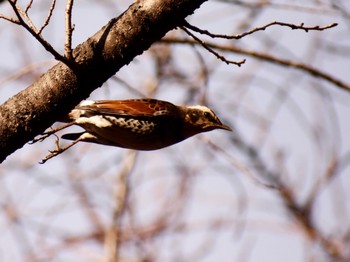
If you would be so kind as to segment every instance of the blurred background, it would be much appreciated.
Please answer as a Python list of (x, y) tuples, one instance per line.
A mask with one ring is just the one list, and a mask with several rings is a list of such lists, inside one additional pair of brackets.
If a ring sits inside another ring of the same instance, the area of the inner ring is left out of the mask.
[[(237, 40), (218, 39), (196, 33), (197, 37), (215, 46), (214, 50), (229, 60), (247, 60), (241, 67), (223, 62), (199, 45), (188, 43), (194, 40), (180, 29), (169, 32), (163, 41), (158, 42), (91, 94), (90, 99), (119, 99), (152, 97), (178, 104), (202, 104), (211, 107), (222, 120), (235, 130), (231, 133), (219, 130), (199, 135), (173, 146), (158, 151), (140, 152), (86, 143), (81, 143), (42, 165), (37, 163), (55, 146), (55, 136), (33, 145), (28, 144), (8, 157), (0, 166), (0, 261), (271, 261), (350, 261), (350, 92), (350, 4), (349, 0), (241, 1), (222, 0), (205, 2), (187, 21), (193, 25), (217, 34), (237, 35), (275, 21), (312, 27), (339, 23), (336, 27), (321, 31), (294, 30), (276, 25)], [(57, 62), (23, 27), (0, 19), (0, 103), (28, 86)], [(133, 2), (124, 0), (76, 1), (73, 10), (73, 46), (84, 41), (110, 20), (124, 11)], [(65, 23), (64, 19), (65, 1), (57, 1), (50, 21), (42, 34), (60, 53), (64, 53)], [(52, 1), (34, 0), (28, 14), (38, 28), (46, 20)], [(0, 4), (0, 14), (14, 17), (10, 5), (5, 1)], [(19, 5), (24, 9), (29, 1), (19, 1)], [(68, 131), (81, 130), (74, 126)]]

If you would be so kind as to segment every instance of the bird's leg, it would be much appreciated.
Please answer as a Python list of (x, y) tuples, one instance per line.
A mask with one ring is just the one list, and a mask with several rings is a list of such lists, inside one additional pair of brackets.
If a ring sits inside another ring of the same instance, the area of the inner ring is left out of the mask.
[(56, 128), (51, 128), (47, 131), (46, 131), (41, 135), (35, 138), (31, 141), (30, 140), (29, 144), (33, 144), (39, 141), (41, 142), (45, 139), (53, 134), (54, 134), (59, 131), (71, 126), (75, 124), (74, 120), (73, 122), (68, 123), (60, 127)]
[(51, 152), (44, 158), (43, 158), (41, 162), (38, 163), (43, 164), (48, 160), (62, 153), (67, 150), (71, 147), (75, 145), (77, 143), (83, 139), (80, 136), (79, 138), (75, 140), (71, 143), (64, 147), (60, 147), (59, 143), (59, 139), (55, 134), (56, 138), (56, 149), (52, 151), (48, 151)]

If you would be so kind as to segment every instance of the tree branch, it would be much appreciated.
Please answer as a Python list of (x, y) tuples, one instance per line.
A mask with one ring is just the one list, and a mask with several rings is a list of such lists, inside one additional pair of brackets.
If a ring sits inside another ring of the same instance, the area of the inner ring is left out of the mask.
[(207, 30), (204, 30), (192, 25), (187, 22), (185, 22), (184, 26), (191, 30), (201, 34), (207, 35), (213, 38), (234, 39), (238, 40), (246, 36), (250, 35), (259, 31), (263, 31), (269, 27), (276, 25), (292, 28), (290, 29), (295, 30), (304, 30), (305, 32), (314, 31), (321, 31), (332, 28), (338, 25), (337, 23), (333, 23), (325, 26), (306, 26), (302, 23), (298, 25), (294, 24), (275, 21), (270, 23), (269, 23), (260, 27), (257, 27), (241, 34), (232, 35), (220, 34), (216, 34), (212, 33)]
[[(54, 56), (56, 60), (66, 63), (68, 66), (71, 62), (68, 60), (58, 52), (57, 52), (51, 44), (45, 40), (41, 34), (41, 31), (46, 27), (45, 22), (46, 24), (46, 20), (40, 30), (37, 29), (27, 13), (30, 8), (31, 8), (32, 2), (33, 1), (29, 2), (24, 12), (18, 5), (17, 7), (17, 1), (8, 1), (12, 8), (17, 18), (17, 20), (12, 18), (9, 18), (5, 16), (0, 16), (0, 18), (2, 18), (6, 20), (22, 26), (49, 52)], [(52, 15), (52, 11), (50, 10), (48, 18), (46, 19), (48, 23), (48, 21)]]
[[(269, 54), (248, 50), (234, 46), (230, 46), (206, 42), (207, 47), (225, 52), (232, 52), (237, 54), (241, 54), (257, 58), (258, 59), (285, 66), (294, 68), (305, 72), (315, 77), (318, 77), (344, 90), (345, 91), (350, 92), (350, 85), (335, 77), (329, 74), (309, 65), (294, 61), (277, 57)], [(197, 41), (188, 39), (184, 39), (172, 37), (167, 37), (163, 39), (160, 42), (167, 43), (187, 44), (192, 45), (201, 45)]]
[(38, 34), (41, 34), (42, 32), (49, 23), (51, 18), (53, 14), (54, 8), (55, 10), (56, 0), (53, 0), (51, 4), (50, 9), (48, 15), (46, 19), (43, 23), (38, 32)]
[(196, 41), (200, 44), (208, 51), (214, 55), (219, 59), (227, 64), (232, 64), (236, 65), (240, 67), (241, 65), (245, 63), (245, 59), (238, 61), (234, 61), (226, 59), (226, 58), (218, 53), (214, 50), (208, 46), (207, 47), (206, 43), (197, 37), (188, 30), (186, 28), (187, 26), (186, 24), (186, 27), (181, 27), (182, 31), (183, 30)]
[(65, 57), (70, 61), (72, 61), (73, 58), (72, 53), (72, 34), (74, 29), (74, 25), (72, 25), (72, 10), (74, 1), (72, 0), (68, 0), (67, 3), (65, 15), (66, 15), (66, 31), (65, 50)]
[(93, 36), (75, 48), (73, 52), (76, 66), (72, 69), (60, 62), (41, 77), (29, 87), (6, 101), (0, 108), (0, 163), (4, 160), (7, 156), (22, 146), (36, 135), (42, 132), (56, 121), (62, 118), (78, 103), (112, 76), (123, 66), (131, 62), (133, 58), (149, 48), (152, 43), (158, 40), (171, 30), (182, 24), (186, 16), (191, 14), (206, 0), (139, 0), (134, 3), (119, 17), (113, 19)]

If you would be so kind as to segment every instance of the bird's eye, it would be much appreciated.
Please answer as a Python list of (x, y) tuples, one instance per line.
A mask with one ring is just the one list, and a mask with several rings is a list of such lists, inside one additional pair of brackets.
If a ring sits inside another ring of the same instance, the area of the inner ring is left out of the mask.
[(213, 115), (208, 112), (205, 112), (204, 115), (204, 117), (210, 121), (215, 121), (214, 117), (213, 116)]

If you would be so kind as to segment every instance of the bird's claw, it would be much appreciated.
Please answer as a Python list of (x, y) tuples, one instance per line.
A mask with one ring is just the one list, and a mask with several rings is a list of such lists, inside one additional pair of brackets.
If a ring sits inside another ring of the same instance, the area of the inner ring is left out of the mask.
[(59, 144), (59, 140), (58, 136), (54, 134), (56, 137), (56, 142), (55, 140), (56, 148), (55, 150), (49, 150), (49, 154), (41, 160), (40, 164), (43, 164), (50, 159), (64, 152), (68, 149), (74, 145), (81, 140), (78, 139), (76, 140), (64, 147), (61, 147)]
[(55, 150), (50, 151), (52, 150), (49, 150), (49, 154), (40, 161), (39, 164), (43, 164), (50, 159), (60, 154), (65, 151), (64, 149), (60, 148), (59, 148)]
[(45, 132), (41, 135), (35, 138), (31, 141), (30, 140), (29, 144), (33, 144), (37, 142), (41, 142), (45, 140), (45, 139), (53, 134), (54, 134), (58, 131), (55, 129), (51, 128), (51, 129)]

